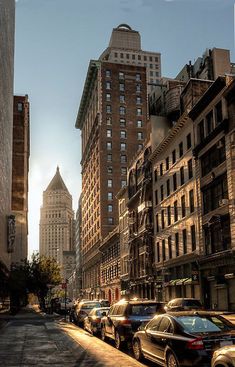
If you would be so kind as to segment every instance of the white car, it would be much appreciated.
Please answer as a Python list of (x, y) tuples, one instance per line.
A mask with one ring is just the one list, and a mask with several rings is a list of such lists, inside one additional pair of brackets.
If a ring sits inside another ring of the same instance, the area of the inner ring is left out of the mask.
[(70, 298), (66, 298), (66, 302), (65, 303), (65, 298), (61, 297), (60, 299), (59, 297), (60, 308), (60, 312), (63, 313), (69, 313), (70, 309), (72, 308), (73, 304), (72, 300)]

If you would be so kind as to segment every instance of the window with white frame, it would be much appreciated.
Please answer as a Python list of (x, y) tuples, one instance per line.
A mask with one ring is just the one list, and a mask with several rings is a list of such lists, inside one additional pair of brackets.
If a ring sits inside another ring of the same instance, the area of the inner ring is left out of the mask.
[(138, 84), (136, 86), (136, 92), (141, 92), (141, 86), (142, 85)]
[(127, 168), (125, 167), (121, 167), (121, 175), (127, 175)]
[(111, 77), (111, 71), (110, 70), (106, 70), (105, 73), (106, 77)]
[(111, 95), (112, 94), (108, 93), (106, 95), (106, 101), (109, 101), (107, 102), (111, 101)]
[(107, 142), (106, 144), (107, 150), (112, 150), (112, 142)]
[(124, 106), (120, 106), (119, 109), (120, 115), (125, 115), (126, 110)]
[(113, 206), (114, 205), (110, 204), (106, 207), (108, 208), (108, 212), (113, 212)]
[(119, 86), (119, 90), (121, 91), (125, 91), (125, 84), (124, 83), (120, 83)]
[(140, 81), (141, 79), (141, 74), (137, 73), (136, 76), (136, 81)]
[(141, 120), (137, 120), (137, 127), (139, 128), (143, 127), (143, 121)]
[(121, 151), (125, 151), (126, 149), (126, 143), (121, 143), (120, 145), (120, 149)]
[(125, 77), (124, 72), (119, 72), (119, 79), (124, 79)]
[(121, 182), (121, 187), (123, 187), (127, 185), (127, 181), (122, 179)]
[(119, 122), (120, 120), (120, 125), (121, 127), (125, 127), (126, 126), (126, 122), (125, 118), (120, 118)]
[(112, 161), (112, 154), (108, 154), (107, 157), (107, 161), (110, 162)]
[(138, 132), (137, 135), (137, 139), (139, 140), (143, 140), (143, 132)]
[(111, 89), (111, 82), (110, 81), (106, 81), (106, 89), (109, 90)]
[(113, 200), (113, 193), (112, 192), (108, 192), (107, 196), (108, 198), (108, 200)]
[(106, 113), (111, 113), (111, 105), (107, 105), (106, 108)]
[(137, 115), (140, 116), (142, 115), (142, 109), (141, 108), (137, 108)]
[(142, 101), (141, 97), (137, 96), (136, 98), (136, 102), (137, 104), (141, 104), (142, 102)]
[(107, 125), (112, 125), (112, 121), (111, 117), (107, 117), (106, 120)]
[(112, 131), (113, 130), (109, 129), (108, 128), (106, 136), (110, 138), (112, 137)]
[(142, 150), (143, 148), (143, 144), (138, 144), (138, 150)]
[(125, 95), (120, 95), (119, 98), (120, 103), (125, 103)]
[(107, 181), (107, 185), (108, 187), (112, 187), (113, 185), (113, 180), (112, 179), (108, 179)]
[(127, 135), (126, 131), (122, 130), (120, 132), (120, 138), (122, 139), (126, 139)]
[(121, 163), (126, 163), (127, 161), (127, 156), (122, 154), (120, 157)]

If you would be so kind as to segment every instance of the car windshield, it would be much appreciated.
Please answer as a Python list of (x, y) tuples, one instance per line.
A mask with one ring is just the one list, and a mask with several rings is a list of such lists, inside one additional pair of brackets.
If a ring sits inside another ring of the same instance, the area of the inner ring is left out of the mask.
[(220, 318), (219, 318), (215, 316), (200, 316), (195, 315), (191, 316), (181, 316), (177, 317), (177, 320), (182, 327), (183, 327), (185, 331), (193, 333), (209, 333), (216, 332), (225, 331), (233, 329), (232, 324), (231, 326)]
[(91, 309), (100, 307), (100, 304), (98, 303), (85, 303), (87, 304), (83, 304), (81, 308), (84, 309)]
[(133, 305), (131, 306), (130, 315), (135, 316), (149, 316), (154, 315), (157, 311), (159, 307), (155, 304), (136, 304), (138, 305)]

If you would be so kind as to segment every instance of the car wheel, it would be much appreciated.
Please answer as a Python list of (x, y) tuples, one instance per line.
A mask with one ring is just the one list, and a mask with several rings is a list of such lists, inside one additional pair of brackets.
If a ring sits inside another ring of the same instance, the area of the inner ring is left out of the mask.
[(174, 354), (170, 352), (169, 354), (168, 352), (167, 359), (167, 367), (179, 367), (178, 361), (177, 360)]
[(115, 335), (115, 345), (116, 349), (121, 350), (123, 345), (119, 334), (116, 330)]
[(105, 333), (105, 328), (103, 327), (101, 327), (101, 338), (103, 342), (104, 340), (104, 343), (107, 339)]
[(144, 358), (141, 348), (140, 341), (138, 339), (134, 339), (133, 344), (133, 350), (135, 359), (139, 361), (142, 361)]

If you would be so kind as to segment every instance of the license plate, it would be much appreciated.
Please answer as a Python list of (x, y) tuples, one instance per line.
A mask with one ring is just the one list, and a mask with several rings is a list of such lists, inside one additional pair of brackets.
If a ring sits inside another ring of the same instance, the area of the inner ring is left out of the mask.
[(220, 343), (220, 347), (231, 345), (233, 345), (233, 341), (231, 340), (226, 340), (228, 341), (224, 340), (226, 341), (221, 341)]

